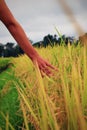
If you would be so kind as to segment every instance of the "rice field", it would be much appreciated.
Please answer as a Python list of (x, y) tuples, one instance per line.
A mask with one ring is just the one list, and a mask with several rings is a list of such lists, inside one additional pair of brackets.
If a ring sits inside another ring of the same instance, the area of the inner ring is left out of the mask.
[(17, 58), (10, 58), (6, 59), (2, 58), (0, 60), (0, 64), (1, 62), (3, 66), (10, 64), (3, 72), (0, 72), (0, 130), (87, 130), (87, 48), (86, 46), (82, 46), (80, 45), (76, 46), (68, 44), (68, 46), (60, 45), (62, 46), (54, 46), (52, 49), (49, 45), (47, 48), (43, 48), (37, 49), (38, 53), (44, 58), (50, 62), (50, 63), (58, 68), (58, 71), (53, 71), (54, 75), (52, 77), (48, 77), (45, 75), (42, 79), (40, 72), (38, 68), (38, 66), (34, 66), (30, 60), (26, 55), (21, 56)]

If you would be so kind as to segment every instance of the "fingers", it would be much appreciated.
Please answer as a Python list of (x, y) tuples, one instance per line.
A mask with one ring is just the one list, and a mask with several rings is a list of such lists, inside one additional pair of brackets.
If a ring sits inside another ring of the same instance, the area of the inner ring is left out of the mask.
[(40, 70), (42, 78), (46, 77), (44, 76), (52, 77), (54, 75), (52, 73), (47, 71), (41, 70)]
[(52, 73), (51, 70), (46, 67), (44, 67), (40, 69), (41, 73), (41, 75), (42, 73), (44, 77), (45, 75), (45, 74), (50, 77), (51, 75), (52, 77)]
[(44, 58), (38, 57), (37, 60), (33, 61), (33, 62), (37, 67), (37, 64), (39, 68), (42, 76), (43, 78), (45, 75), (50, 76), (48, 77), (54, 76), (53, 70), (56, 71), (57, 71), (59, 70), (48, 62), (43, 59)]
[(50, 64), (46, 62), (45, 63), (40, 66), (39, 66), (41, 73), (42, 77), (46, 76), (45, 75), (45, 74), (50, 77), (53, 76), (54, 76), (54, 74), (52, 70), (54, 70), (58, 71), (58, 69)]
[(56, 71), (58, 71), (58, 68), (55, 67), (47, 62), (46, 61), (46, 65), (52, 69)]

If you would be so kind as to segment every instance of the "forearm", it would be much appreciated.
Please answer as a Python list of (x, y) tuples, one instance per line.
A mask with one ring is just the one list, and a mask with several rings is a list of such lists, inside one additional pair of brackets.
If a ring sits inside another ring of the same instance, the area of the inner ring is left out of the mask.
[(14, 22), (16, 23), (11, 23), (8, 25), (6, 25), (7, 28), (11, 34), (20, 46), (27, 55), (33, 60), (33, 58), (34, 58), (39, 55), (37, 53), (36, 51), (32, 46), (24, 31), (21, 26), (20, 26), (18, 22)]
[(16, 20), (7, 6), (4, 0), (0, 0), (0, 19), (7, 28), (11, 34), (23, 50), (33, 61), (33, 57), (34, 58), (38, 56), (38, 54), (34, 48), (32, 46), (24, 31), (20, 25)]

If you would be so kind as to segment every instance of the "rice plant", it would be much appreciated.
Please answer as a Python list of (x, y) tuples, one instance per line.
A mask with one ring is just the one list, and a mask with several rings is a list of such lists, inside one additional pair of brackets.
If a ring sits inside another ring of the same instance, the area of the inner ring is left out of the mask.
[[(14, 64), (13, 70), (15, 74), (13, 77), (13, 80), (11, 80), (16, 88), (18, 92), (18, 96), (20, 103), (19, 111), (21, 111), (21, 116), (22, 120), (21, 127), (20, 125), (17, 127), (23, 130), (86, 130), (87, 128), (87, 75), (87, 48), (84, 46), (79, 46), (81, 45), (76, 46), (68, 44), (68, 46), (61, 45), (59, 46), (54, 46), (52, 49), (51, 47), (38, 49), (37, 50), (40, 54), (41, 55), (52, 64), (58, 68), (58, 71), (53, 71), (54, 75), (50, 78), (45, 75), (44, 78), (42, 78), (39, 70), (37, 64), (34, 67), (32, 63), (26, 55), (15, 58), (12, 59), (12, 63)], [(8, 122), (10, 117), (7, 114), (6, 119), (6, 124), (8, 130)]]

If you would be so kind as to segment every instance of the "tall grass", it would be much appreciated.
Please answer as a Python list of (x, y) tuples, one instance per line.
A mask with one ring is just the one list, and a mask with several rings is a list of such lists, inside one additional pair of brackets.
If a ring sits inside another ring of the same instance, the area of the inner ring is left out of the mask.
[[(41, 55), (52, 64), (58, 68), (57, 72), (54, 71), (54, 76), (50, 78), (46, 76), (42, 78), (39, 70), (37, 64), (34, 67), (32, 63), (26, 55), (22, 56), (13, 59), (13, 63), (15, 67), (13, 67), (13, 71), (15, 71), (15, 76), (13, 76), (13, 80), (12, 81), (17, 90), (19, 95), (20, 105), (21, 117), (23, 120), (22, 125), (17, 127), (23, 130), (86, 130), (87, 128), (87, 66), (87, 48), (84, 46), (79, 46), (81, 45), (76, 46), (68, 44), (68, 46), (60, 45), (62, 46), (55, 46), (52, 48), (48, 46), (48, 48), (44, 49), (45, 48), (37, 49), (37, 50), (40, 54)], [(7, 130), (11, 126), (9, 122), (9, 115), (7, 115), (5, 119), (6, 119), (6, 128)]]
[[(69, 54), (68, 57), (67, 57), (70, 63), (67, 62), (66, 57), (64, 60), (64, 68), (63, 65), (62, 67), (60, 62), (60, 64), (61, 70), (60, 68), (61, 72), (61, 78), (63, 90), (65, 102), (67, 115), (68, 121), (68, 130), (78, 130), (76, 129), (86, 130), (87, 126), (86, 122), (84, 118), (84, 109), (82, 105), (85, 100), (84, 95), (86, 96), (86, 100), (87, 98), (86, 90), (85, 93), (84, 90), (85, 88), (85, 91), (87, 88), (86, 84), (84, 85), (85, 82), (84, 79), (85, 78), (86, 81), (86, 75), (84, 75), (84, 77), (83, 78), (83, 74), (80, 72), (84, 71), (82, 72), (85, 74), (86, 70), (84, 70), (85, 68), (83, 67), (87, 65), (85, 61), (86, 59), (86, 55), (82, 54), (84, 53), (84, 47), (82, 53), (81, 52), (81, 50), (77, 50), (80, 51), (80, 54), (78, 51), (77, 53), (73, 52), (73, 48), (72, 46), (68, 46), (68, 50)], [(69, 68), (66, 68), (69, 65), (70, 69), (72, 69), (68, 71), (66, 70), (69, 69)], [(82, 63), (82, 58), (83, 58), (85, 57), (84, 61)], [(85, 101), (85, 105), (87, 104)], [(66, 73), (69, 72), (69, 74)], [(83, 98), (83, 102), (82, 100)]]
[[(20, 62), (18, 61), (19, 66), (18, 68), (19, 70), (21, 64), (23, 65), (23, 72), (20, 68), (20, 73), (16, 67), (16, 72), (20, 74), (22, 85), (23, 85), (27, 86), (25, 88), (24, 86), (25, 92), (20, 87), (16, 85), (17, 88), (23, 100), (22, 102), (24, 102), (30, 106), (30, 108), (28, 107), (26, 108), (29, 114), (29, 111), (34, 121), (32, 122), (36, 129), (38, 124), (39, 129), (43, 130), (43, 129), (47, 130), (50, 129), (57, 130), (61, 128), (61, 129), (74, 130), (80, 129), (82, 130), (86, 130), (87, 126), (86, 121), (84, 117), (86, 117), (86, 110), (87, 108), (86, 103), (87, 99), (86, 92), (87, 94), (86, 82), (87, 84), (86, 77), (87, 70), (86, 67), (87, 64), (86, 59), (87, 55), (86, 48), (78, 46), (76, 47), (69, 45), (66, 47), (62, 46), (54, 47), (52, 50), (49, 46), (46, 51), (46, 49), (42, 48), (39, 52), (43, 57), (47, 59), (53, 64), (57, 66), (59, 70), (58, 72), (55, 72), (55, 76), (51, 79), (50, 79), (46, 77), (43, 79), (42, 78), (39, 71), (38, 67), (36, 67), (36, 76), (35, 74), (34, 67), (32, 70), (34, 74), (33, 75), (33, 81), (29, 79), (31, 79), (30, 75), (27, 75), (27, 71), (29, 72), (31, 67), (29, 65), (28, 59), (25, 55), (25, 57), (20, 57), (20, 60), (24, 58), (25, 63)], [(46, 52), (48, 56), (49, 57), (45, 57)], [(27, 116), (24, 116), (27, 121)], [(27, 94), (26, 89), (28, 89), (28, 93)], [(24, 96), (26, 97), (24, 99), (23, 95)], [(26, 75), (26, 79), (25, 77), (24, 75)], [(29, 66), (29, 69), (28, 67), (25, 66)], [(22, 64), (27, 64), (25, 65)], [(30, 86), (33, 85), (35, 86)], [(24, 108), (23, 111), (24, 113)]]
[[(54, 130), (58, 130), (59, 128), (58, 123), (57, 125), (57, 121), (55, 117), (55, 114), (52, 108), (51, 103), (49, 100), (49, 98), (45, 90), (45, 88), (43, 82), (38, 66), (36, 64), (36, 70), (35, 68), (36, 72), (35, 79), (36, 84), (33, 86), (30, 85), (27, 80), (22, 77), (21, 81), (19, 81), (16, 83), (14, 82), (19, 93), (20, 94), (21, 106), (23, 112), (25, 125), (26, 129), (31, 129), (28, 126), (29, 121), (32, 125), (33, 125), (36, 130), (40, 129), (41, 130), (45, 129), (46, 130), (50, 129)], [(16, 67), (17, 73), (18, 71)], [(37, 80), (36, 78), (37, 76)]]
[[(4, 119), (5, 119), (6, 123), (5, 130), (10, 130), (8, 129), (15, 130), (9, 121), (9, 117), (8, 113), (5, 117), (4, 113), (0, 112), (0, 116), (1, 114)], [(0, 128), (2, 130), (1, 127)]]

